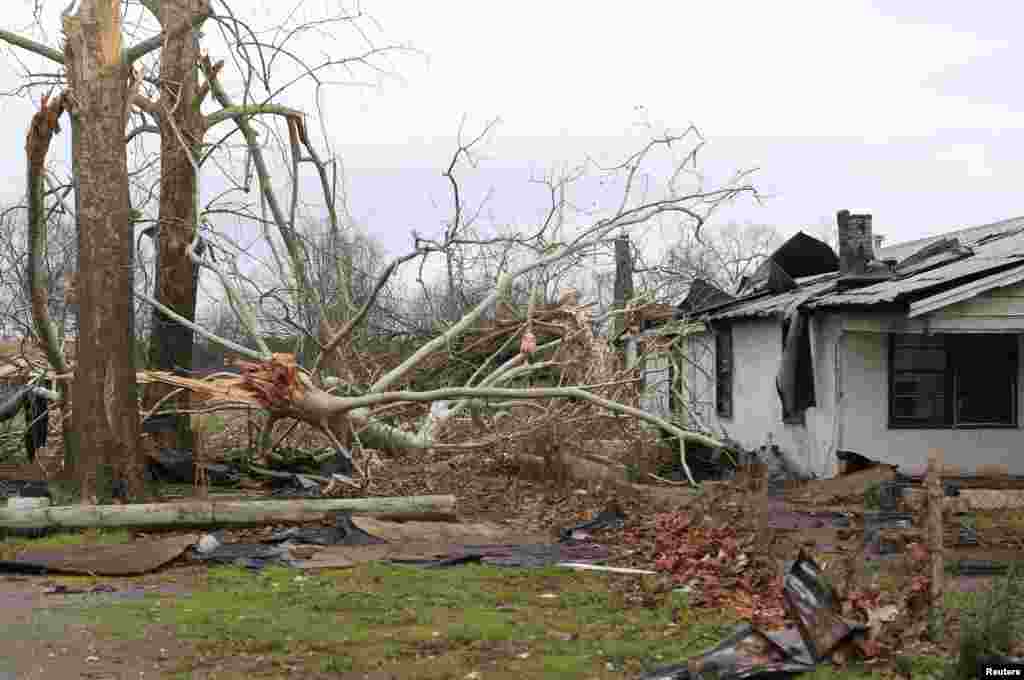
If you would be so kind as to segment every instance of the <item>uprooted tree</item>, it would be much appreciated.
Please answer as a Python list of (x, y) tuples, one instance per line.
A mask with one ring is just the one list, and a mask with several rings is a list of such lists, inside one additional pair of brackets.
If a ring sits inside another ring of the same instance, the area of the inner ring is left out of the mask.
[[(312, 292), (307, 247), (298, 236), (302, 163), (314, 166), (329, 230), (340, 233), (337, 188), (330, 176), (331, 159), (322, 158), (311, 138), (305, 113), (274, 103), (270, 63), (287, 51), (284, 46), (239, 38), (235, 48), (247, 73), (244, 84), (263, 77), (269, 97), (258, 105), (247, 88), (238, 105), (221, 82), (222, 64), (199, 52), (197, 27), (212, 20), (230, 28), (229, 35), (254, 34), (221, 2), (218, 14), (196, 0), (150, 0), (141, 4), (158, 19), (161, 33), (122, 49), (120, 0), (82, 0), (76, 15), (63, 17), (67, 39), (63, 53), (3, 31), (0, 38), (65, 66), (65, 90), (44, 100), (31, 125), (28, 143), (29, 225), (33, 292), (44, 284), (36, 267), (43, 238), (48, 197), (41, 188), (46, 152), (63, 111), (71, 114), (79, 244), (76, 296), (79, 305), (78, 350), (73, 367), (62, 354), (43, 297), (33, 294), (33, 321), (55, 374), (74, 373), (73, 390), (60, 392), (64, 405), (71, 404), (84, 499), (95, 495), (101, 467), (114, 468), (114, 475), (139, 482), (138, 413), (131, 328), (133, 294), (154, 307), (153, 369), (141, 381), (161, 388), (149, 393), (142, 417), (167, 410), (180, 395), (190, 392), (209, 408), (258, 407), (267, 414), (260, 445), (266, 449), (275, 422), (291, 418), (323, 433), (347, 456), (356, 442), (370, 447), (431, 448), (443, 440), (455, 416), (497, 404), (569, 401), (644, 420), (678, 437), (684, 466), (686, 441), (717, 447), (721, 443), (610, 397), (606, 389), (615, 379), (593, 384), (587, 371), (565, 372), (556, 386), (509, 388), (513, 380), (563, 363), (568, 345), (594, 348), (593, 329), (588, 320), (558, 324), (558, 336), (538, 345), (534, 330), (546, 322), (536, 302), (561, 268), (607, 246), (615, 235), (654, 220), (675, 218), (698, 230), (717, 207), (754, 190), (742, 172), (721, 188), (681, 185), (695, 164), (701, 139), (695, 128), (655, 138), (619, 165), (598, 169), (618, 191), (609, 208), (597, 217), (582, 212), (570, 221), (567, 189), (589, 166), (566, 177), (544, 180), (552, 199), (549, 213), (533, 228), (488, 235), (472, 227), (456, 175), (481, 138), (459, 144), (445, 173), (452, 187), (453, 213), (437, 238), (414, 235), (412, 250), (384, 266), (366, 297), (357, 304), (349, 288), (333, 308)], [(367, 384), (355, 384), (345, 363), (353, 357), (352, 339), (399, 268), (439, 256), (446, 264), (450, 294), (457, 286), (453, 273), (471, 247), (507, 247), (491, 289), (470, 309), (397, 365)], [(238, 190), (247, 190), (250, 172), (258, 187), (259, 205), (229, 211), (246, 216), (263, 235), (282, 287), (307, 324), (299, 330), (316, 351), (312, 365), (300, 366), (291, 354), (271, 353), (261, 331), (259, 303), (243, 290), (252, 283), (237, 264), (242, 248), (216, 230), (217, 207), (198, 205), (198, 180), (203, 164), (224, 146), (202, 140), (220, 124), (232, 125), (245, 150), (245, 167)], [(133, 292), (133, 225), (139, 211), (131, 206), (125, 145), (109, 141), (151, 133), (160, 134), (161, 166), (158, 228), (149, 232), (158, 242), (156, 295)], [(526, 280), (531, 301), (526, 317), (504, 327), (500, 343), (462, 385), (432, 390), (400, 389), (412, 374), (479, 327)], [(195, 322), (196, 278), (200, 269), (214, 274), (255, 350), (221, 339)], [(189, 365), (193, 332), (251, 359), (241, 377), (198, 380), (168, 370)], [(414, 433), (386, 423), (380, 414), (397, 403), (432, 402), (454, 400), (452, 408), (431, 410)], [(145, 96), (146, 81), (132, 64), (161, 47), (163, 52), (156, 96)], [(264, 128), (280, 132), (282, 161), (276, 164), (254, 121), (263, 118)], [(658, 153), (674, 159), (676, 168), (659, 184), (648, 165)], [(273, 172), (281, 168), (289, 174), (290, 197), (282, 201)], [(372, 48), (357, 58), (329, 61), (322, 67), (363, 63), (380, 49)], [(351, 281), (351, 263), (340, 258), (338, 281)], [(585, 311), (570, 300), (561, 306), (571, 317)], [(316, 78), (316, 70), (304, 65), (295, 79)], [(497, 360), (517, 340), (520, 348), (510, 359)], [(217, 262), (203, 258), (203, 250), (221, 250)], [(139, 127), (127, 130), (132, 112), (142, 117)], [(218, 108), (203, 114), (208, 96)], [(482, 441), (468, 440), (457, 444), (470, 449)]]

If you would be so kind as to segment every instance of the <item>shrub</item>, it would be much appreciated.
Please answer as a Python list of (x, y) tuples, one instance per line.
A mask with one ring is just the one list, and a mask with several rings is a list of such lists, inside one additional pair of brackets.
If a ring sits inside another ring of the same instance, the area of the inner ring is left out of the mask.
[(964, 680), (975, 677), (979, 657), (990, 655), (1010, 655), (1012, 645), (1024, 637), (1024, 568), (1015, 563), (1007, 575), (996, 580), (991, 589), (972, 599), (967, 608), (962, 612), (958, 656), (946, 676), (951, 679)]

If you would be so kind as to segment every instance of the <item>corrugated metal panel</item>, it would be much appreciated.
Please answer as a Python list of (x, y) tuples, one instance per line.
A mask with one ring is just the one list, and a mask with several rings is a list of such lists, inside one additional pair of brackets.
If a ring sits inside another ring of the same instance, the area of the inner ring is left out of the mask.
[(856, 289), (826, 295), (807, 304), (811, 308), (850, 305), (870, 305), (896, 301), (899, 297), (923, 291), (934, 286), (1016, 263), (1024, 263), (1024, 233), (1019, 231), (1005, 237), (972, 245), (976, 254), (970, 257), (930, 270), (901, 279), (895, 279)]
[(1017, 267), (1007, 272), (1001, 272), (958, 287), (946, 292), (919, 300), (911, 304), (908, 315), (909, 318), (914, 318), (975, 297), (983, 293), (994, 289), (1007, 287), (1024, 281), (1024, 268)]
[(931, 243), (946, 238), (956, 238), (964, 245), (971, 246), (993, 235), (1014, 231), (1024, 228), (1024, 217), (1018, 217), (994, 223), (968, 228), (936, 235), (931, 237), (895, 244), (880, 249), (874, 254), (879, 260), (893, 258), (899, 260), (903, 260)]
[(802, 286), (795, 290), (779, 295), (761, 297), (745, 302), (741, 302), (722, 311), (712, 314), (708, 317), (715, 320), (721, 320), (734, 318), (774, 316), (783, 314), (790, 305), (801, 297), (811, 293), (818, 293), (826, 291), (833, 285), (837, 275), (832, 274), (827, 277), (814, 277), (818, 282)]
[(858, 288), (842, 291), (828, 292), (838, 277), (837, 272), (798, 280), (800, 288), (779, 295), (761, 296), (745, 301), (739, 301), (707, 316), (714, 320), (781, 315), (798, 298), (810, 293), (822, 295), (805, 303), (804, 308), (875, 305), (893, 302), (904, 296), (922, 292), (941, 284), (1019, 263), (1024, 264), (1024, 216), (992, 224), (956, 231), (880, 249), (875, 258), (903, 260), (931, 244), (943, 239), (956, 238), (961, 245), (972, 249), (975, 254), (946, 264), (941, 263), (947, 256), (941, 253), (913, 266), (915, 270), (925, 266), (934, 266), (924, 271)]

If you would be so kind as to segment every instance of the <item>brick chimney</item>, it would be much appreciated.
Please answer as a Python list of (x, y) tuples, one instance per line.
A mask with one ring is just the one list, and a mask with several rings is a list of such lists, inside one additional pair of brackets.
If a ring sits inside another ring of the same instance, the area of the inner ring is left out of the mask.
[(874, 242), (872, 234), (872, 216), (868, 214), (852, 214), (847, 210), (840, 210), (837, 215), (839, 253), (840, 267), (840, 276), (866, 274), (867, 264), (874, 259)]

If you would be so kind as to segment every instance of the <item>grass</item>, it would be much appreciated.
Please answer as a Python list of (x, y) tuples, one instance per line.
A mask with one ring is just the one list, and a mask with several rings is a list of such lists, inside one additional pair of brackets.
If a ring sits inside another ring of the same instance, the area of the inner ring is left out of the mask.
[(264, 656), (281, 663), (302, 664), (306, 671), (331, 674), (384, 670), (404, 679), (463, 677), (475, 671), (488, 678), (621, 678), (653, 667), (681, 661), (716, 644), (735, 623), (734, 619), (690, 610), (685, 600), (671, 593), (655, 593), (653, 580), (643, 584), (651, 592), (647, 607), (631, 601), (612, 583), (624, 577), (572, 572), (564, 569), (524, 570), (479, 566), (434, 570), (374, 564), (310, 577), (286, 568), (252, 572), (231, 568), (212, 569), (205, 586), (184, 597), (131, 601), (84, 612), (100, 630), (119, 637), (139, 638), (148, 624), (172, 625), (180, 638), (192, 639), (201, 655), (228, 658)]
[(84, 544), (116, 544), (131, 541), (131, 535), (128, 531), (112, 529), (91, 529), (82, 531), (66, 531), (54, 533), (44, 537), (31, 539), (18, 537), (6, 537), (0, 538), (0, 559), (10, 559), (24, 549), (48, 548)]

